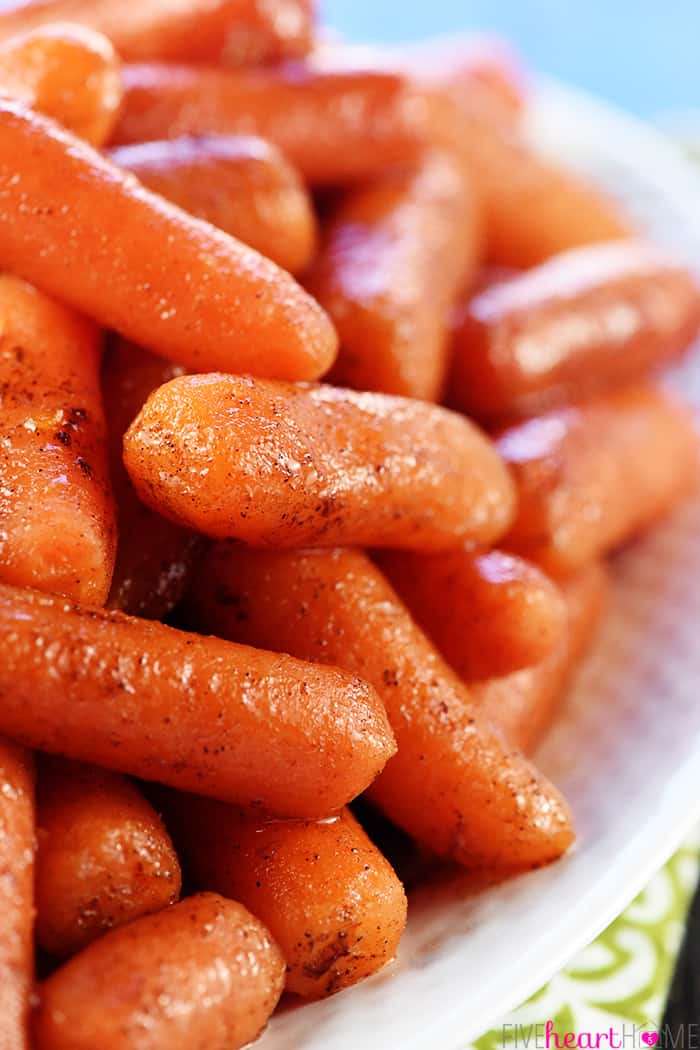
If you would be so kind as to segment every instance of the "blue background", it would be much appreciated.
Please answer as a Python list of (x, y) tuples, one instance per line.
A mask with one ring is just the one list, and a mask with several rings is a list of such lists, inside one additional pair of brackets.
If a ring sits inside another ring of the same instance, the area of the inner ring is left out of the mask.
[(355, 40), (394, 41), (469, 29), (495, 30), (510, 37), (531, 65), (598, 94), (646, 117), (670, 109), (700, 108), (700, 0), (554, 0), (385, 0), (319, 0), (324, 20)]

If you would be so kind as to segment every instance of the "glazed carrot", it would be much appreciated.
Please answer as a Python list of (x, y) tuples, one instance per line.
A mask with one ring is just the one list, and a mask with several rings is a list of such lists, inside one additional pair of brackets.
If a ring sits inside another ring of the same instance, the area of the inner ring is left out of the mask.
[(644, 244), (624, 241), (582, 248), (560, 255), (533, 269), (483, 289), (464, 304), (455, 332), (449, 390), (449, 401), (477, 419), (503, 421), (529, 415), (628, 382), (685, 351), (700, 330), (700, 290), (687, 269)]
[(287, 652), (342, 666), (372, 683), (383, 700), (399, 749), (369, 790), (369, 796), (388, 817), (433, 852), (472, 866), (521, 869), (551, 861), (563, 853), (572, 841), (571, 817), (561, 796), (481, 715), (470, 693), (423, 634), (380, 571), (360, 552), (339, 549), (295, 552), (256, 552), (220, 543), (211, 549), (193, 586), (191, 605), (193, 621), (204, 629), (215, 629), (220, 635), (265, 644), (271, 641)]
[(463, 547), (452, 551), (430, 555), (393, 551), (383, 552), (379, 557), (379, 564), (416, 621), (460, 677), (468, 682), (510, 673), (539, 663), (559, 644), (566, 629), (565, 610), (559, 588), (535, 566), (521, 559), (499, 551), (482, 554)]
[(332, 69), (368, 69), (400, 71), (423, 84), (448, 90), (453, 98), (465, 97), (468, 101), (476, 96), (488, 101), (503, 122), (512, 126), (522, 114), (526, 93), (526, 78), (518, 57), (504, 39), (478, 34), (452, 34), (448, 36), (412, 42), (403, 41), (400, 47), (357, 46), (333, 41), (322, 43), (313, 53), (310, 60), (315, 68)]
[(136, 179), (51, 122), (24, 110), (20, 104), (0, 99), (0, 264), (70, 305), (150, 349), (190, 367), (215, 367), (269, 374), (283, 378), (316, 378), (333, 362), (336, 335), (321, 309), (285, 272), (233, 238), (196, 219), (141, 187)]
[(561, 584), (567, 611), (567, 627), (565, 635), (552, 653), (538, 665), (512, 674), (473, 684), (473, 696), (482, 713), (501, 729), (512, 743), (527, 753), (535, 748), (550, 727), (569, 683), (587, 652), (606, 607), (609, 580), (604, 563), (593, 562)]
[(0, 44), (0, 93), (21, 99), (34, 109), (56, 120), (80, 137), (98, 147), (105, 142), (113, 130), (122, 98), (120, 64), (113, 46), (106, 37), (78, 24), (49, 24), (4, 40)]
[(195, 561), (200, 542), (196, 535), (153, 512), (139, 500), (124, 467), (122, 453), (123, 435), (152, 391), (183, 371), (180, 366), (167, 362), (123, 340), (117, 340), (109, 348), (105, 357), (102, 379), (109, 432), (110, 466), (118, 513), (118, 540), (115, 566), (107, 606), (135, 615), (162, 620), (175, 606), (182, 596), (188, 575)]
[(431, 113), (431, 127), (436, 140), (452, 145), (472, 175), (483, 209), (486, 257), (493, 264), (523, 268), (534, 266), (554, 255), (584, 245), (632, 236), (632, 229), (615, 204), (600, 191), (576, 174), (558, 166), (535, 152), (515, 133), (494, 117), (493, 107), (475, 94), (470, 98), (449, 98), (444, 93), (434, 92), (426, 102)]
[(316, 244), (316, 220), (309, 196), (298, 175), (276, 147), (254, 136), (207, 136), (145, 143), (114, 148), (109, 155), (114, 163), (133, 172), (143, 184), (193, 215), (209, 222), (241, 240), (292, 273), (303, 271), (312, 257)]
[(193, 796), (172, 796), (165, 808), (168, 820), (198, 884), (240, 901), (265, 923), (283, 952), (287, 965), (286, 990), (308, 998), (320, 998), (341, 990), (376, 972), (394, 957), (406, 920), (406, 896), (395, 872), (347, 808), (335, 817), (318, 822), (266, 820), (257, 814)]
[(179, 862), (161, 819), (128, 778), (96, 767), (44, 756), (39, 771), (37, 791), (36, 934), (39, 945), (55, 956), (71, 955), (111, 928), (166, 907), (178, 900), (181, 882)]
[(0, 913), (2, 917), (2, 935), (0, 939), (0, 1046), (5, 1050), (29, 1050), (28, 1029), (30, 998), (34, 982), (33, 961), (33, 930), (34, 908), (33, 872), (35, 832), (34, 827), (34, 769), (31, 755), (11, 742), (0, 738)]
[[(76, 607), (58, 598), (0, 585), (0, 731), (45, 750), (244, 805), (256, 803), (279, 815), (316, 819), (336, 811), (368, 785), (396, 748), (379, 698), (367, 684), (335, 668), (316, 667), (284, 655), (259, 651), (210, 638), (204, 638), (116, 612)], [(62, 691), (71, 696), (69, 705), (55, 702)]]
[(285, 0), (283, 10), (279, 3), (267, 4), (258, 0), (143, 0), (125, 5), (121, 0), (7, 0), (0, 11), (0, 37), (53, 22), (66, 20), (81, 23), (101, 32), (111, 39), (123, 58), (139, 59), (157, 58), (172, 61), (205, 61), (250, 64), (304, 55), (311, 43), (313, 10), (310, 0)]
[(92, 324), (15, 277), (0, 274), (0, 386), (2, 390), (2, 414), (0, 424), (0, 581), (52, 591), (83, 601), (102, 605), (109, 590), (116, 542), (113, 501), (108, 480), (105, 425), (99, 382), (100, 334)]
[(174, 520), (213, 537), (234, 537), (259, 546), (294, 547), (312, 543), (327, 546), (339, 543), (431, 549), (451, 547), (464, 538), (485, 543), (501, 535), (512, 519), (513, 503), (509, 476), (488, 440), (468, 421), (443, 409), (408, 399), (348, 391), (324, 385), (297, 386), (216, 374), (175, 378), (152, 395), (124, 437), (125, 464), (139, 495), (148, 504)]
[(340, 340), (340, 352), (331, 376), (340, 385), (431, 400), (439, 399), (447, 367), (447, 312), (458, 292), (476, 271), (480, 251), (479, 220), (472, 188), (456, 158), (441, 151), (429, 151), (415, 169), (349, 191), (327, 225), (321, 250), (305, 283), (334, 321)]
[(233, 135), (256, 134), (278, 146), (308, 183), (344, 183), (384, 173), (389, 168), (416, 159), (418, 151), (433, 136), (431, 114), (421, 94), (403, 74), (372, 71), (327, 71), (296, 65), (233, 73), (222, 69), (154, 64), (129, 66), (124, 70), (125, 104), (113, 140), (118, 144), (202, 134)]
[(156, 914), (143, 917), (103, 936), (52, 974), (40, 988), (40, 1000), (34, 1023), (35, 1050), (135, 1050), (236, 1050), (253, 1040), (265, 1025), (280, 996), (284, 982), (284, 961), (265, 927), (241, 905), (213, 894), (198, 894)]
[(558, 409), (503, 431), (497, 440), (499, 448), (514, 477), (519, 495), (518, 512), (512, 529), (504, 542), (508, 548), (527, 556), (555, 575), (567, 575), (629, 540), (677, 505), (696, 486), (698, 441), (691, 417), (678, 403), (656, 386), (646, 385), (622, 390), (580, 406)]

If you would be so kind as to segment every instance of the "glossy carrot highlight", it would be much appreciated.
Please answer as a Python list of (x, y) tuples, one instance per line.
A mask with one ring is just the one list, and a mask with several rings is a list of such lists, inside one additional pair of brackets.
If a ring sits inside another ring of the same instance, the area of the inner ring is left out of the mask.
[(286, 552), (256, 552), (221, 543), (212, 548), (194, 585), (191, 600), (193, 622), (224, 635), (264, 645), (272, 640), (283, 649), (305, 658), (341, 665), (372, 683), (384, 702), (399, 749), (369, 790), (369, 796), (391, 820), (432, 851), (470, 866), (522, 869), (549, 862), (562, 854), (573, 840), (570, 812), (560, 794), (481, 715), (473, 697), (419, 629), (387, 581), (363, 553), (345, 550)]
[(132, 1050), (136, 1046), (156, 1050), (239, 1050), (261, 1033), (280, 996), (284, 981), (284, 960), (265, 927), (241, 905), (213, 894), (198, 894), (154, 915), (145, 916), (107, 934), (56, 970), (41, 986), (33, 1030), (35, 1050), (92, 1050), (99, 1046), (115, 1050)]
[(52, 955), (63, 956), (75, 953), (107, 931), (139, 917), (161, 910), (178, 900), (181, 883), (180, 864), (162, 820), (133, 783), (125, 776), (89, 765), (43, 756), (39, 772), (37, 797), (36, 934), (40, 946)]
[(325, 227), (323, 242), (305, 284), (333, 319), (340, 338), (340, 350), (331, 378), (340, 385), (437, 401), (445, 379), (448, 346), (447, 313), (459, 290), (476, 271), (480, 252), (480, 223), (472, 187), (462, 167), (451, 154), (430, 150), (416, 167), (406, 173), (388, 177), (347, 192)]
[(296, 379), (317, 378), (335, 357), (336, 337), (329, 320), (315, 302), (285, 272), (233, 238), (192, 217), (141, 186), (136, 179), (57, 126), (11, 101), (1, 100), (0, 111), (0, 264), (52, 295), (147, 348), (190, 367), (216, 367)]
[(535, 414), (559, 404), (577, 401), (636, 379), (687, 350), (700, 331), (700, 289), (688, 269), (642, 242), (623, 241), (591, 246), (564, 253), (528, 271), (492, 284), (464, 303), (455, 326), (448, 396), (450, 403), (478, 419), (492, 423)]
[(149, 64), (128, 66), (124, 71), (125, 103), (113, 141), (120, 144), (191, 135), (257, 135), (277, 145), (306, 181), (312, 184), (343, 184), (385, 173), (387, 169), (415, 160), (424, 145), (431, 142), (434, 135), (430, 110), (421, 91), (403, 75), (389, 72), (316, 70), (311, 66), (291, 64), (276, 68), (234, 72), (217, 68)]
[(410, 399), (350, 391), (323, 385), (292, 385), (218, 374), (178, 377), (154, 392), (126, 434), (124, 444), (125, 465), (142, 500), (171, 519), (212, 537), (234, 537), (254, 545), (285, 547), (339, 544), (389, 546), (431, 550), (448, 548), (465, 539), (486, 544), (504, 533), (513, 515), (513, 496), (508, 474), (489, 440), (468, 421), (441, 408)]
[[(115, 612), (76, 607), (56, 597), (0, 586), (0, 643), (6, 655), (0, 667), (0, 730), (37, 748), (240, 804), (255, 804), (278, 815), (316, 818), (337, 811), (371, 782), (396, 748), (382, 705), (369, 685), (335, 668), (313, 666), (277, 653), (267, 653), (183, 632)], [(70, 691), (70, 705), (56, 704), (59, 689)]]
[(120, 63), (113, 46), (106, 37), (79, 24), (60, 23), (44, 25), (0, 42), (0, 92), (26, 102), (32, 108), (57, 121), (81, 138), (96, 146), (106, 143), (114, 127), (122, 99)]
[(106, 430), (99, 380), (101, 334), (93, 324), (19, 279), (7, 274), (0, 275), (0, 384), (2, 388), (2, 416), (0, 420), (0, 580), (14, 585), (40, 588), (97, 605), (103, 604), (109, 591), (116, 545), (114, 504), (108, 475)]
[(698, 436), (688, 411), (659, 387), (645, 385), (624, 389), (582, 405), (555, 410), (502, 431), (498, 438), (498, 447), (515, 480), (518, 491), (518, 513), (504, 544), (556, 575), (568, 575), (633, 538), (673, 508), (696, 488), (698, 467)]
[(311, 200), (297, 173), (276, 147), (254, 136), (204, 136), (144, 143), (114, 148), (110, 154), (112, 162), (133, 172), (143, 184), (196, 217), (208, 221), (268, 257), (288, 272), (297, 273), (307, 268), (316, 246), (316, 222)]

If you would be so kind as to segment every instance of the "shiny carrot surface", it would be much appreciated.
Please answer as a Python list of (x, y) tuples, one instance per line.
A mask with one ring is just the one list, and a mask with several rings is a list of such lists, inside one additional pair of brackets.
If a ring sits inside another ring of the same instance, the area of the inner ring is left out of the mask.
[(325, 71), (292, 64), (267, 70), (232, 72), (215, 68), (148, 64), (129, 66), (124, 71), (125, 103), (113, 140), (119, 144), (190, 135), (256, 134), (276, 144), (307, 181), (313, 184), (340, 184), (384, 173), (387, 169), (415, 159), (420, 148), (432, 138), (431, 115), (420, 91), (402, 74), (365, 71)]
[(167, 819), (199, 885), (240, 901), (265, 923), (283, 952), (287, 965), (286, 990), (308, 998), (325, 997), (360, 981), (393, 960), (406, 920), (406, 895), (390, 865), (348, 809), (324, 821), (270, 821), (254, 813), (193, 796), (173, 795), (166, 805)]
[(125, 4), (120, 0), (8, 0), (0, 11), (0, 37), (50, 22), (70, 20), (84, 24), (103, 33), (113, 41), (122, 56), (133, 59), (157, 58), (172, 61), (220, 61), (235, 64), (253, 64), (303, 55), (311, 44), (312, 8), (311, 0), (284, 0), (284, 6), (278, 3), (268, 4), (261, 0), (141, 0)]
[(34, 983), (33, 925), (34, 915), (34, 899), (33, 876), (35, 840), (34, 765), (31, 754), (8, 740), (0, 737), (0, 914), (2, 918), (2, 935), (0, 939), (0, 1044), (4, 1050), (30, 1050), (28, 1031), (30, 999)]
[(467, 682), (509, 673), (541, 662), (561, 641), (566, 629), (565, 609), (559, 589), (540, 569), (523, 559), (498, 551), (480, 554), (465, 547), (440, 554), (423, 555), (410, 552), (388, 551), (379, 555), (379, 564), (415, 619), (459, 676)]
[(163, 356), (191, 367), (218, 367), (294, 379), (316, 378), (332, 363), (337, 340), (331, 324), (316, 303), (283, 270), (233, 238), (196, 219), (143, 188), (133, 176), (122, 171), (80, 140), (14, 102), (0, 100), (0, 265), (33, 282), (44, 291)]
[(37, 790), (36, 937), (42, 948), (56, 957), (73, 954), (112, 928), (167, 907), (178, 899), (181, 885), (180, 863), (160, 817), (128, 778), (114, 772), (43, 755), (40, 767)]
[(33, 1030), (35, 1050), (136, 1050), (238, 1050), (256, 1037), (264, 1027), (281, 994), (284, 981), (284, 960), (265, 927), (241, 905), (213, 894), (198, 894), (155, 915), (145, 916), (102, 937), (54, 972), (41, 986)]
[(578, 400), (637, 378), (686, 350), (700, 331), (700, 289), (688, 270), (649, 246), (632, 240), (580, 248), (556, 257), (531, 270), (494, 283), (463, 304), (455, 331), (448, 397), (450, 402), (481, 421), (503, 421), (533, 414), (559, 404)]
[(369, 790), (369, 797), (396, 823), (432, 851), (468, 865), (521, 869), (543, 864), (561, 855), (573, 840), (570, 813), (556, 789), (482, 717), (467, 687), (458, 679), (417, 626), (384, 577), (363, 553), (351, 551), (252, 552), (227, 543), (213, 547), (192, 589), (192, 617), (201, 628), (262, 645), (271, 642), (302, 657), (340, 665), (371, 682), (383, 700), (399, 749)]
[(474, 683), (472, 692), (481, 713), (501, 729), (509, 741), (527, 753), (536, 747), (550, 727), (564, 698), (566, 688), (586, 655), (606, 608), (609, 580), (604, 563), (593, 562), (563, 582), (561, 588), (567, 611), (566, 631), (558, 646), (540, 664), (515, 673)]
[(458, 291), (476, 271), (480, 252), (479, 218), (471, 185), (459, 162), (450, 154), (430, 150), (413, 170), (348, 191), (327, 224), (321, 249), (305, 283), (334, 321), (340, 340), (340, 353), (330, 377), (341, 385), (431, 400), (439, 399), (445, 377), (448, 345), (447, 312)]
[(441, 408), (408, 399), (345, 390), (323, 385), (291, 385), (217, 374), (175, 378), (152, 395), (124, 438), (125, 465), (142, 500), (177, 522), (214, 537), (234, 537), (255, 545), (284, 547), (345, 544), (441, 549), (465, 539), (486, 543), (502, 535), (512, 518), (513, 502), (509, 476), (489, 440), (468, 421)]
[(174, 608), (182, 595), (200, 544), (196, 535), (153, 512), (139, 499), (124, 468), (122, 449), (124, 433), (154, 389), (182, 372), (182, 368), (147, 352), (124, 340), (117, 340), (107, 349), (102, 378), (109, 434), (110, 465), (118, 516), (118, 545), (108, 607), (147, 618), (162, 619)]
[(515, 480), (518, 491), (518, 510), (514, 526), (504, 541), (508, 548), (529, 558), (554, 575), (567, 575), (629, 540), (673, 508), (697, 487), (698, 441), (692, 419), (686, 409), (659, 388), (647, 385), (621, 390), (580, 406), (559, 409), (504, 430), (498, 438), (498, 447)]
[[(394, 741), (381, 704), (373, 690), (361, 680), (338, 670), (191, 634), (114, 612), (76, 607), (60, 599), (0, 585), (0, 647), (5, 655), (0, 665), (0, 730), (38, 748), (241, 804), (255, 804), (283, 816), (321, 817), (336, 811), (368, 785), (394, 751)], [(71, 695), (69, 705), (55, 703), (60, 692)]]
[(81, 601), (103, 604), (110, 586), (116, 543), (114, 506), (108, 477), (105, 423), (99, 382), (100, 332), (90, 322), (15, 277), (0, 274), (0, 385), (2, 389), (2, 412), (0, 420), (0, 581), (56, 592)]
[(297, 173), (276, 147), (254, 136), (203, 136), (144, 143), (114, 148), (109, 156), (114, 163), (133, 172), (143, 184), (193, 215), (209, 222), (252, 247), (292, 273), (303, 271), (312, 257), (316, 244), (316, 222), (311, 200)]
[(0, 92), (26, 102), (32, 108), (56, 120), (81, 138), (97, 146), (102, 145), (109, 137), (114, 127), (122, 99), (120, 64), (113, 46), (107, 38), (79, 24), (48, 24), (0, 42)]

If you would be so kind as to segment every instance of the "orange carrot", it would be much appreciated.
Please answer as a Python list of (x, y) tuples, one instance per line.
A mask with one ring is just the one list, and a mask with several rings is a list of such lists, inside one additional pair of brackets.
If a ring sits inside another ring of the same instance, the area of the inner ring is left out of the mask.
[(109, 590), (116, 543), (113, 501), (108, 480), (105, 426), (99, 382), (100, 332), (90, 323), (18, 279), (6, 274), (0, 276), (0, 381), (3, 411), (0, 421), (0, 579), (9, 583), (52, 591), (83, 601), (102, 605)]
[(395, 872), (347, 808), (334, 818), (316, 822), (267, 820), (254, 813), (193, 796), (172, 796), (165, 808), (178, 844), (187, 858), (198, 884), (240, 901), (265, 923), (283, 952), (287, 963), (286, 990), (308, 998), (318, 998), (338, 992), (377, 971), (394, 957), (406, 920), (406, 896)]
[(279, 3), (267, 4), (258, 0), (141, 0), (137, 3), (124, 4), (121, 0), (6, 0), (0, 12), (0, 37), (50, 22), (67, 20), (81, 23), (103, 33), (113, 41), (120, 54), (131, 59), (159, 58), (170, 61), (221, 61), (233, 64), (252, 64), (303, 55), (311, 45), (313, 12), (311, 0), (285, 0), (283, 10)]
[(316, 243), (316, 220), (309, 196), (296, 172), (276, 147), (254, 136), (207, 136), (145, 143), (114, 148), (109, 156), (113, 162), (132, 171), (143, 184), (193, 215), (209, 222), (241, 240), (292, 273), (303, 271), (312, 257)]
[(557, 648), (538, 665), (512, 674), (475, 683), (472, 689), (474, 699), (482, 714), (498, 726), (512, 743), (526, 752), (532, 751), (541, 740), (553, 721), (568, 684), (586, 654), (606, 607), (608, 577), (604, 563), (593, 562), (561, 584), (567, 611), (567, 629)]
[(180, 600), (200, 545), (196, 535), (153, 512), (139, 500), (124, 467), (122, 455), (123, 435), (151, 392), (170, 379), (182, 373), (181, 367), (163, 360), (123, 340), (118, 340), (108, 348), (103, 369), (103, 387), (109, 431), (110, 465), (118, 512), (119, 537), (108, 607), (147, 618), (163, 619)]
[(348, 182), (384, 173), (386, 169), (416, 159), (419, 149), (433, 137), (431, 114), (420, 91), (402, 74), (369, 71), (325, 71), (295, 64), (276, 68), (237, 72), (211, 68), (151, 64), (130, 66), (124, 70), (125, 104), (113, 139), (117, 144), (204, 134), (230, 135), (257, 134), (278, 146), (308, 183), (316, 184)]
[(551, 861), (563, 853), (573, 839), (570, 814), (560, 794), (482, 717), (470, 692), (445, 663), (415, 623), (379, 570), (360, 551), (256, 552), (221, 543), (211, 550), (193, 586), (191, 605), (194, 622), (221, 635), (264, 644), (272, 641), (287, 652), (344, 667), (372, 683), (383, 700), (397, 740), (398, 751), (369, 790), (369, 797), (398, 825), (434, 852), (469, 865), (521, 869)]
[(486, 257), (492, 264), (524, 268), (533, 266), (558, 253), (588, 244), (628, 237), (632, 234), (631, 226), (615, 204), (600, 191), (576, 174), (539, 155), (511, 129), (495, 118), (492, 104), (474, 94), (469, 98), (451, 98), (434, 91), (426, 102), (431, 113), (431, 125), (435, 140), (451, 144), (471, 173), (483, 209)]
[[(116, 612), (74, 607), (61, 599), (0, 586), (0, 731), (45, 750), (244, 805), (257, 804), (278, 815), (313, 818), (335, 812), (368, 785), (394, 751), (394, 742), (379, 698), (366, 683), (335, 668), (317, 667), (283, 655), (258, 651), (211, 638), (204, 638)], [(70, 704), (56, 704), (56, 695), (70, 694)]]
[(152, 395), (124, 437), (125, 464), (140, 496), (146, 503), (178, 522), (214, 537), (235, 537), (256, 545), (291, 547), (312, 543), (327, 546), (339, 543), (431, 549), (450, 547), (464, 538), (487, 544), (506, 530), (514, 511), (509, 477), (489, 441), (465, 419), (436, 406), (378, 394), (357, 393), (321, 385), (298, 386), (215, 374), (175, 378)]
[(384, 552), (379, 559), (380, 566), (415, 619), (459, 676), (468, 682), (509, 673), (540, 663), (561, 641), (566, 629), (565, 609), (559, 588), (535, 566), (519, 558), (498, 551), (482, 554), (463, 548), (431, 556), (397, 551)]
[(133, 1050), (137, 1046), (146, 1050), (237, 1050), (255, 1038), (265, 1025), (280, 996), (284, 982), (284, 961), (265, 927), (241, 905), (213, 894), (199, 894), (157, 914), (143, 917), (103, 936), (52, 974), (40, 988), (40, 1000), (34, 1024), (35, 1050)]
[(0, 100), (0, 265), (35, 283), (38, 287), (148, 348), (191, 367), (217, 367), (297, 379), (316, 378), (333, 362), (336, 340), (332, 327), (319, 307), (285, 272), (233, 238), (196, 219), (141, 187), (136, 179), (57, 126), (8, 100)]
[(498, 446), (515, 479), (519, 497), (517, 518), (505, 541), (506, 547), (531, 559), (556, 576), (569, 574), (626, 542), (668, 512), (695, 488), (697, 482), (698, 438), (689, 414), (674, 400), (659, 388), (649, 385), (621, 390), (580, 406), (559, 409), (506, 429), (498, 437)]
[(447, 365), (447, 312), (459, 290), (476, 270), (480, 251), (479, 220), (470, 183), (453, 155), (431, 150), (413, 170), (348, 191), (330, 220), (320, 252), (305, 284), (333, 319), (340, 338), (340, 353), (332, 373), (333, 381), (351, 387), (432, 400), (440, 397)]
[(109, 137), (114, 127), (122, 98), (120, 64), (113, 46), (106, 37), (78, 24), (48, 24), (0, 42), (0, 93), (21, 99), (34, 109), (56, 120), (80, 137), (97, 146), (102, 145)]
[(35, 838), (34, 817), (34, 769), (31, 755), (11, 742), (0, 738), (0, 913), (2, 917), (2, 936), (0, 940), (0, 1046), (5, 1050), (29, 1050), (28, 1027), (30, 1000), (34, 980), (33, 965), (33, 930), (34, 908), (33, 871)]
[(700, 330), (700, 291), (689, 270), (642, 243), (622, 241), (578, 249), (556, 257), (538, 267), (487, 287), (465, 303), (455, 330), (449, 393), (450, 402), (479, 420), (502, 421), (535, 414), (555, 405), (577, 400), (635, 379), (686, 350)]
[(45, 755), (39, 769), (37, 802), (36, 933), (39, 944), (50, 954), (61, 956), (74, 953), (111, 928), (166, 907), (178, 899), (181, 882), (179, 862), (160, 818), (134, 785), (122, 775)]

